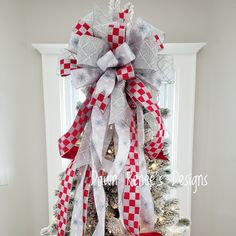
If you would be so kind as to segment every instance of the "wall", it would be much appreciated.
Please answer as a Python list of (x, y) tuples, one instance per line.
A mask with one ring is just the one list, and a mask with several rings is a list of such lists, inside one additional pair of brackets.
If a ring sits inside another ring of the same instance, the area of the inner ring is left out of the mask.
[(206, 36), (206, 40), (208, 44), (207, 48), (200, 55), (196, 93), (195, 127), (194, 158), (194, 173), (206, 172), (209, 176), (209, 183), (208, 187), (200, 191), (197, 195), (193, 196), (193, 235), (210, 235), (236, 235), (236, 229), (234, 225), (236, 218), (233, 210), (236, 197), (235, 179), (236, 175), (235, 169), (236, 163), (236, 152), (234, 147), (236, 126), (236, 112), (235, 108), (236, 94), (234, 89), (236, 85), (235, 77), (236, 71), (235, 62), (236, 46), (235, 48), (236, 34), (234, 27), (236, 20), (236, 1), (211, 1), (209, 5), (206, 24), (208, 29)]
[[(43, 110), (42, 83), (40, 77), (40, 59), (36, 54), (32, 54), (31, 46), (27, 41), (26, 14), (26, 10), (24, 1), (1, 0), (0, 3), (0, 65), (1, 69), (0, 78), (0, 138), (0, 171), (8, 169), (9, 177), (9, 186), (0, 186), (0, 236), (33, 236), (39, 235), (39, 230), (42, 225), (47, 224), (47, 197), (46, 176), (45, 141)], [(37, 65), (35, 68), (31, 65)]]
[[(5, 160), (10, 170), (11, 181), (9, 186), (0, 188), (0, 221), (1, 235), (8, 236), (37, 236), (40, 228), (47, 223), (47, 199), (44, 121), (40, 56), (31, 47), (31, 43), (62, 43), (67, 42), (71, 28), (78, 18), (89, 12), (94, 1), (70, 0), (66, 1), (46, 0), (37, 1), (33, 0), (0, 0), (1, 48), (0, 60), (1, 70), (0, 104), (1, 108), (1, 132), (0, 136), (1, 146), (1, 160)], [(206, 188), (202, 188), (193, 197), (192, 236), (207, 236), (236, 235), (234, 224), (236, 219), (233, 209), (233, 202), (236, 197), (236, 189), (234, 188), (236, 153), (234, 149), (234, 133), (236, 129), (236, 113), (234, 106), (236, 99), (236, 94), (234, 90), (236, 83), (235, 77), (236, 69), (234, 60), (236, 36), (235, 26), (236, 20), (236, 2), (232, 0), (152, 0), (140, 1), (134, 0), (136, 15), (140, 15), (145, 19), (166, 32), (168, 42), (207, 42), (207, 47), (199, 54), (198, 61), (196, 96), (194, 152), (194, 174), (209, 174), (209, 184)], [(103, 0), (95, 1), (103, 6), (108, 1)]]

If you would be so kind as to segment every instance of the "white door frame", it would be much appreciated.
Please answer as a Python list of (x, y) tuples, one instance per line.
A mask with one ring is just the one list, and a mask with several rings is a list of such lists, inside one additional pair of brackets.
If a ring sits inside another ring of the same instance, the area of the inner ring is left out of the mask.
[[(70, 94), (71, 86), (69, 80), (63, 79), (57, 75), (58, 59), (62, 49), (68, 46), (65, 44), (33, 44), (33, 47), (37, 49), (42, 56), (43, 85), (44, 99), (44, 103), (46, 130), (47, 160), (48, 188), (49, 214), (49, 218), (51, 221), (52, 211), (52, 207), (56, 200), (54, 196), (54, 191), (58, 185), (58, 175), (65, 167), (66, 162), (61, 159), (58, 152), (57, 139), (70, 127), (72, 111)], [(196, 64), (197, 54), (201, 48), (205, 46), (205, 43), (171, 43), (165, 44), (165, 48), (161, 53), (173, 56), (176, 69), (176, 80), (174, 96), (174, 102), (172, 114), (174, 118), (173, 122), (172, 165), (173, 169), (184, 175), (192, 175), (193, 134), (194, 122), (195, 89), (196, 73)], [(180, 200), (181, 216), (191, 218), (191, 186), (186, 186), (177, 191), (177, 196)]]

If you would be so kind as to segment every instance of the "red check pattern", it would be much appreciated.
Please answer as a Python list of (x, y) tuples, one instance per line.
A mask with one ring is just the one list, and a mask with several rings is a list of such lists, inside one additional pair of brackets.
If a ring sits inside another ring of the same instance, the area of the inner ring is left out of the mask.
[[(124, 24), (122, 24), (117, 22), (109, 25), (108, 38), (107, 38), (112, 50), (115, 50), (116, 48), (124, 43), (126, 39), (126, 30)], [(131, 63), (128, 64), (120, 67), (116, 70), (116, 75), (118, 79), (119, 80), (127, 80), (135, 77), (135, 74), (134, 69)], [(120, 19), (125, 19), (125, 15), (127, 13), (128, 9), (121, 13), (120, 12), (120, 17), (124, 17)]]
[(79, 21), (75, 27), (74, 31), (78, 36), (87, 35), (91, 36), (93, 35), (93, 31), (89, 24), (83, 21), (84, 20), (79, 20)]
[(118, 22), (114, 23), (109, 25), (109, 26), (107, 39), (109, 43), (112, 50), (114, 50), (119, 46), (125, 42), (126, 30), (124, 24), (122, 24)]
[(110, 96), (106, 97), (104, 97), (106, 96), (102, 93), (98, 94), (95, 94), (93, 95), (91, 100), (90, 103), (91, 106), (95, 106), (99, 107), (100, 110), (104, 112), (110, 100)]
[(162, 152), (163, 146), (164, 128), (161, 116), (160, 109), (158, 105), (152, 101), (152, 97), (151, 93), (147, 90), (144, 84), (139, 79), (135, 78), (136, 79), (129, 80), (127, 86), (127, 91), (129, 95), (134, 102), (140, 102), (144, 107), (145, 108), (155, 116), (158, 126), (159, 124), (159, 129), (157, 133), (151, 142), (147, 144), (146, 148), (145, 146), (145, 151), (149, 158), (154, 159), (160, 158), (161, 159), (166, 159)]
[(90, 117), (92, 108), (89, 105), (92, 93), (94, 92), (94, 88), (92, 86), (88, 91), (87, 98), (80, 108), (72, 125), (68, 132), (60, 138), (58, 143), (59, 145), (59, 149), (61, 157), (70, 159), (74, 159), (75, 156), (78, 150), (78, 146), (75, 146), (76, 143), (79, 137), (83, 131), (86, 124)]
[[(73, 58), (65, 58), (60, 60), (60, 75), (63, 77), (68, 76), (71, 74), (71, 70), (77, 69), (81, 67), (77, 66), (77, 60)], [(79, 36), (86, 35), (92, 36), (93, 35), (93, 31), (89, 24), (83, 21), (84, 20), (79, 20), (79, 21), (75, 27), (73, 31)]]
[(137, 175), (138, 175), (140, 171), (139, 164), (139, 159), (137, 150), (138, 146), (137, 136), (137, 132), (134, 119), (131, 122), (130, 127), (131, 141), (130, 150), (127, 162), (125, 168), (127, 174), (129, 175), (125, 177), (125, 183), (123, 199), (123, 221), (129, 233), (133, 236), (139, 236), (139, 226), (140, 204), (140, 183)]
[(57, 217), (58, 221), (58, 225), (57, 226), (58, 232), (57, 236), (63, 236), (65, 235), (65, 231), (67, 224), (68, 213), (67, 213), (70, 197), (73, 181), (75, 177), (76, 166), (73, 160), (66, 170), (65, 175), (62, 180), (61, 183), (61, 189), (59, 193), (59, 199), (57, 207), (58, 211), (58, 215)]
[(89, 196), (89, 192), (91, 185), (92, 177), (91, 179), (92, 171), (92, 170), (90, 166), (88, 166), (87, 170), (86, 170), (84, 182), (83, 189), (83, 218), (84, 228), (83, 226), (84, 232), (85, 232), (87, 217), (88, 202)]
[(72, 59), (68, 58), (69, 59), (61, 59), (60, 62), (60, 74), (62, 77), (69, 76), (71, 74), (71, 70), (73, 70), (79, 68), (77, 65), (77, 61), (76, 59)]
[(164, 46), (160, 39), (158, 35), (155, 35), (154, 37), (156, 42), (158, 43), (160, 50), (164, 49)]
[(129, 65), (125, 65), (121, 67), (116, 70), (116, 73), (118, 80), (126, 80), (130, 79), (135, 78), (135, 74), (134, 69), (131, 63), (127, 64)]
[(127, 14), (128, 16), (129, 10), (130, 9), (127, 9), (123, 10), (123, 11), (119, 13), (119, 17), (124, 23), (126, 19)]

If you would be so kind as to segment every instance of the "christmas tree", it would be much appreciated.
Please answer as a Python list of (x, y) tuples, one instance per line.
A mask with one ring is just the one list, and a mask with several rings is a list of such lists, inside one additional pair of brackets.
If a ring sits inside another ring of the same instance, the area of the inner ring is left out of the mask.
[[(179, 219), (179, 204), (178, 199), (166, 199), (166, 197), (173, 188), (181, 187), (177, 184), (171, 183), (168, 177), (171, 173), (170, 164), (169, 160), (151, 160), (147, 157), (146, 159), (148, 174), (152, 180), (151, 189), (154, 204), (155, 216), (155, 230), (163, 235), (183, 235), (190, 222), (188, 219), (183, 218)], [(105, 185), (106, 197), (106, 236), (120, 236), (124, 235), (122, 224), (119, 218), (117, 185)], [(88, 221), (87, 222), (85, 235), (92, 235), (97, 223), (97, 215), (96, 210), (94, 207), (93, 191), (91, 187), (89, 195)], [(53, 223), (42, 230), (41, 235), (48, 236), (57, 234), (57, 204), (54, 205), (54, 212)], [(68, 222), (71, 222), (71, 218), (73, 209), (75, 192), (77, 183), (74, 182), (70, 200), (70, 202)], [(106, 158), (113, 161), (115, 157), (115, 152), (114, 143), (111, 141), (106, 153)], [(147, 122), (145, 122), (145, 142), (149, 142), (152, 138), (152, 131)], [(164, 119), (169, 117), (169, 110), (162, 108), (162, 116)], [(165, 154), (170, 158), (168, 153), (169, 141), (166, 139), (165, 146)], [(68, 227), (66, 235), (70, 236), (70, 227)], [(64, 172), (59, 176), (59, 180), (63, 179)], [(60, 190), (56, 190), (54, 195), (58, 196)]]
[(169, 110), (164, 108), (160, 109), (158, 103), (158, 91), (162, 82), (170, 79), (166, 71), (167, 57), (158, 54), (163, 48), (164, 33), (139, 18), (132, 24), (133, 12), (133, 4), (127, 4), (124, 9), (120, 11), (120, 1), (110, 0), (110, 14), (106, 14), (98, 8), (77, 23), (72, 33), (69, 47), (60, 62), (61, 68), (60, 72), (61, 76), (70, 76), (75, 87), (83, 89), (86, 100), (77, 106), (78, 112), (72, 127), (59, 141), (59, 148), (61, 156), (72, 160), (65, 172), (60, 175), (60, 186), (55, 192), (59, 199), (54, 208), (54, 216), (51, 225), (41, 230), (41, 235), (75, 236), (90, 235), (108, 235), (112, 236), (131, 235), (155, 235), (169, 236), (182, 235), (189, 224), (189, 219), (179, 219), (179, 208), (177, 199), (167, 199), (171, 189), (179, 186), (170, 182), (168, 176), (171, 172), (168, 148), (170, 141), (166, 139), (163, 119), (168, 118)]

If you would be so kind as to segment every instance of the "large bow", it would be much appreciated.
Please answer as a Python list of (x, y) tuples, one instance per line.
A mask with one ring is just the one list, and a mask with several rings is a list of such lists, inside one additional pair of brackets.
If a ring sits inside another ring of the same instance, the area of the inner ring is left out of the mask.
[[(163, 75), (160, 65), (160, 57), (158, 53), (163, 47), (163, 33), (141, 19), (138, 19), (132, 27), (129, 21), (132, 7), (119, 12), (115, 6), (109, 15), (105, 15), (101, 10), (97, 8), (82, 20), (79, 21), (72, 33), (69, 49), (70, 55), (60, 60), (60, 72), (62, 76), (70, 75), (76, 88), (87, 87), (86, 100), (79, 108), (76, 118), (69, 131), (59, 139), (59, 149), (62, 157), (72, 159), (71, 163), (62, 182), (62, 189), (59, 195), (58, 236), (64, 236), (67, 223), (67, 213), (69, 196), (76, 170), (78, 170), (81, 176), (76, 194), (71, 227), (71, 235), (80, 236), (84, 234), (86, 224), (88, 195), (91, 183), (93, 181), (93, 190), (98, 219), (98, 223), (94, 235), (104, 235), (105, 213), (105, 195), (103, 187), (99, 185), (96, 177), (102, 169), (106, 171), (110, 177), (115, 175), (118, 185), (120, 218), (123, 222), (126, 231), (132, 235), (139, 235), (140, 224), (153, 231), (153, 220), (154, 218), (150, 189), (137, 179), (142, 174), (146, 174), (144, 152), (151, 158), (157, 158), (166, 159), (163, 153), (163, 144), (164, 128), (159, 107), (152, 96), (150, 90), (157, 90)], [(143, 108), (149, 111), (155, 119), (157, 128), (153, 139), (144, 147)], [(103, 157), (112, 138), (117, 148), (114, 163), (107, 160)], [(83, 132), (83, 137), (79, 148), (76, 144)]]

